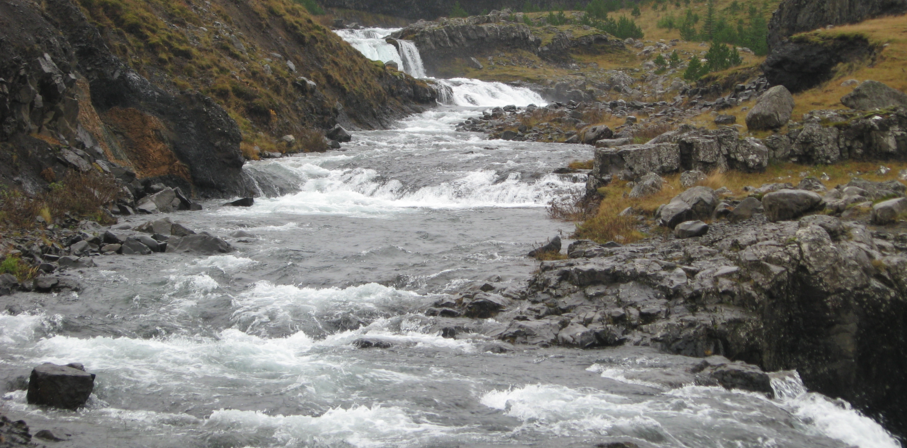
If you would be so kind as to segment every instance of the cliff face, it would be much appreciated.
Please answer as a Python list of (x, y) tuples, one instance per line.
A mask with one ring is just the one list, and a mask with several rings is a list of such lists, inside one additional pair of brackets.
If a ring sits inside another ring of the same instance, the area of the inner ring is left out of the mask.
[[(261, 2), (168, 2), (68, 0), (13, 0), (0, 5), (0, 161), (0, 184), (15, 184), (33, 193), (63, 174), (66, 169), (110, 161), (143, 179), (161, 180), (205, 196), (244, 195), (250, 193), (242, 178), (242, 144), (272, 149), (284, 134), (312, 135), (339, 122), (349, 126), (380, 127), (397, 117), (434, 103), (435, 92), (424, 83), (365, 59), (337, 36), (313, 21), (300, 6), (280, 0)], [(60, 156), (63, 149), (74, 150), (81, 162)]]
[(779, 46), (786, 38), (798, 33), (813, 30), (827, 26), (853, 23), (882, 15), (899, 14), (907, 12), (907, 0), (788, 0), (781, 3), (771, 19), (769, 26), (769, 45), (773, 48)]

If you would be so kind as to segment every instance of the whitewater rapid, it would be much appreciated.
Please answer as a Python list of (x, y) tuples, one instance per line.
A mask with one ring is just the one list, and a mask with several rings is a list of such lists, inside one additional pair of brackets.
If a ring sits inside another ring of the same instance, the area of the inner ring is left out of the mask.
[[(342, 153), (306, 154), (251, 163), (245, 168), (250, 177), (287, 194), (258, 198), (252, 207), (236, 209), (211, 200), (202, 212), (175, 212), (166, 216), (193, 229), (223, 236), (237, 249), (231, 254), (208, 256), (177, 254), (94, 257), (97, 267), (68, 271), (83, 287), (80, 291), (60, 294), (20, 293), (6, 297), (0, 315), (0, 385), (5, 385), (0, 409), (14, 420), (26, 419), (34, 432), (47, 428), (63, 440), (54, 447), (427, 447), (496, 446), (583, 447), (626, 441), (642, 447), (727, 447), (886, 448), (900, 446), (882, 427), (843, 402), (807, 391), (794, 371), (773, 374), (774, 400), (759, 394), (692, 385), (688, 370), (699, 360), (633, 347), (582, 350), (514, 346), (485, 337), (483, 329), (496, 328), (494, 319), (476, 320), (468, 330), (462, 321), (424, 315), (439, 300), (454, 300), (470, 285), (490, 283), (506, 293), (518, 291), (538, 265), (525, 254), (554, 235), (569, 236), (574, 225), (547, 219), (548, 201), (584, 191), (583, 176), (551, 174), (554, 168), (591, 157), (592, 149), (586, 146), (499, 141), (453, 130), (456, 123), (481, 113), (482, 108), (450, 104), (404, 120), (387, 130), (358, 132)], [(98, 378), (87, 407), (77, 412), (31, 407), (15, 381), (42, 362), (80, 362)], [(489, 87), (475, 81), (463, 81), (461, 87), (494, 106), (509, 100), (476, 92)], [(521, 103), (537, 102), (535, 95), (515, 89)], [(126, 218), (122, 224), (136, 227), (150, 217)], [(363, 338), (387, 348), (358, 349)]]

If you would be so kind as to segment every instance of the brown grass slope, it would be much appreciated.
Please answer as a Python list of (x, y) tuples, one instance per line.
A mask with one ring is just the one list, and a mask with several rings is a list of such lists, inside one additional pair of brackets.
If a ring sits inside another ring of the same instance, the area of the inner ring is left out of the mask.
[[(289, 0), (216, 0), (208, 2), (196, 0), (76, 0), (91, 21), (96, 25), (114, 53), (155, 84), (169, 91), (196, 90), (215, 99), (240, 125), (245, 143), (258, 145), (266, 149), (273, 148), (278, 138), (286, 134), (303, 135), (310, 129), (324, 129), (336, 123), (368, 128), (382, 127), (393, 117), (413, 111), (413, 103), (429, 104), (432, 98), (430, 89), (423, 83), (367, 60), (333, 33), (314, 20), (302, 6)], [(296, 80), (304, 76), (318, 84), (315, 92), (309, 91)]]

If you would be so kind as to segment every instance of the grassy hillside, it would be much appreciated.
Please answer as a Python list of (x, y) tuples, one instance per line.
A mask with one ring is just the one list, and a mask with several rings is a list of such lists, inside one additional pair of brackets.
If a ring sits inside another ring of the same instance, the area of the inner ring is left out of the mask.
[[(77, 0), (86, 14), (98, 27), (114, 52), (155, 83), (169, 90), (197, 90), (213, 98), (226, 108), (243, 130), (245, 153), (251, 157), (253, 145), (271, 151), (281, 149), (277, 142), (282, 135), (311, 136), (337, 119), (368, 127), (378, 126), (388, 110), (402, 110), (404, 101), (392, 94), (394, 83), (417, 83), (368, 60), (315, 20), (302, 4), (289, 0), (147, 0)], [(318, 84), (314, 93), (296, 80), (304, 76)]]

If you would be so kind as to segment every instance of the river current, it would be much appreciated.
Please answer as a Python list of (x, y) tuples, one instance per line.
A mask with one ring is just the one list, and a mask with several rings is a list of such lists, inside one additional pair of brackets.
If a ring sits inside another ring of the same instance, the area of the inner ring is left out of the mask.
[[(211, 201), (202, 212), (180, 212), (167, 215), (190, 228), (223, 236), (237, 249), (231, 254), (206, 257), (176, 254), (95, 257), (96, 267), (73, 272), (85, 287), (78, 293), (47, 295), (19, 293), (8, 301), (16, 312), (0, 313), (0, 380), (11, 381), (41, 362), (80, 362), (98, 378), (88, 406), (76, 413), (27, 406), (24, 391), (5, 391), (0, 405), (4, 413), (63, 438), (58, 447), (443, 447), (503, 446), (588, 447), (615, 441), (633, 442), (641, 447), (900, 447), (881, 427), (843, 402), (806, 391), (795, 372), (777, 373), (773, 382), (777, 397), (692, 385), (684, 374), (698, 360), (632, 347), (592, 350), (522, 347), (501, 350), (502, 345), (475, 333), (445, 339), (423, 313), (433, 303), (479, 281), (522, 286), (538, 265), (524, 254), (557, 234), (569, 236), (573, 225), (547, 219), (545, 207), (550, 201), (583, 190), (584, 179), (550, 173), (572, 161), (592, 158), (590, 146), (488, 141), (481, 135), (454, 131), (455, 124), (492, 106), (542, 104), (544, 100), (528, 90), (470, 80), (447, 80), (447, 104), (404, 120), (389, 130), (358, 132), (344, 150), (249, 163), (246, 170), (271, 197), (260, 197), (251, 208), (230, 208)], [(420, 64), (381, 45), (388, 30), (368, 30), (343, 36), (371, 58), (396, 61), (418, 74)], [(352, 342), (364, 337), (392, 344), (388, 349), (358, 349)], [(150, 218), (133, 216), (120, 225), (135, 226)]]

